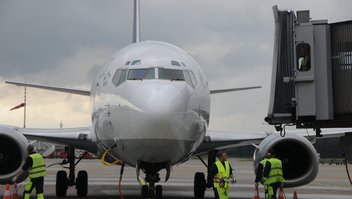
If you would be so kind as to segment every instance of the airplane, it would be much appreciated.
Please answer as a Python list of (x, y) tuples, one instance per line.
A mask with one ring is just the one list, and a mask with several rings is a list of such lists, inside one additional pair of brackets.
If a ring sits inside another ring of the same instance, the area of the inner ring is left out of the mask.
[[(74, 149), (81, 149), (96, 154), (101, 157), (104, 164), (111, 164), (128, 165), (136, 168), (136, 178), (141, 184), (141, 198), (162, 198), (162, 185), (155, 185), (160, 181), (159, 170), (166, 169), (165, 182), (169, 179), (172, 166), (182, 163), (197, 155), (208, 169), (215, 161), (217, 150), (246, 145), (254, 145), (256, 149), (254, 156), (254, 168), (258, 165), (269, 149), (274, 148), (278, 153), (278, 158), (283, 160), (285, 182), (286, 187), (300, 186), (310, 183), (317, 176), (319, 163), (317, 153), (310, 141), (301, 135), (287, 133), (285, 137), (275, 133), (224, 133), (208, 129), (210, 113), (210, 95), (227, 92), (259, 88), (258, 86), (228, 89), (210, 90), (207, 79), (202, 69), (190, 55), (181, 49), (171, 44), (159, 41), (140, 41), (139, 18), (140, 1), (134, 0), (134, 20), (133, 43), (123, 48), (106, 60), (92, 85), (91, 90), (76, 89), (47, 85), (6, 81), (10, 84), (38, 88), (90, 97), (92, 108), (92, 125), (87, 127), (55, 129), (23, 128), (6, 125), (0, 125), (0, 184), (10, 183), (13, 178), (24, 163), (27, 156), (28, 139), (40, 140), (66, 146), (68, 154), (69, 176), (65, 170), (58, 171), (56, 177), (56, 196), (65, 197), (69, 186), (76, 186), (78, 196), (88, 196), (88, 175), (86, 171), (78, 171), (77, 178), (75, 172), (77, 163), (74, 154)], [(204, 198), (207, 182), (206, 175), (201, 172), (197, 172), (194, 177), (194, 198)], [(208, 163), (204, 162), (199, 155), (207, 153)], [(141, 171), (145, 174), (145, 178), (140, 177)], [(306, 164), (300, 164), (303, 159)], [(24, 180), (26, 176), (19, 180)], [(144, 179), (146, 184), (142, 183)]]

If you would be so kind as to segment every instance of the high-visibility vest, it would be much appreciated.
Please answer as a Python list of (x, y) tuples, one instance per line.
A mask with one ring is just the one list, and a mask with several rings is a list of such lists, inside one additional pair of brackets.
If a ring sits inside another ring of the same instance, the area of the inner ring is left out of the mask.
[(275, 183), (279, 183), (277, 182), (283, 183), (285, 181), (283, 175), (282, 167), (282, 163), (279, 159), (275, 158), (271, 158), (268, 160), (271, 164), (271, 169), (268, 176), (265, 178), (264, 179), (264, 184), (269, 185)]
[(33, 163), (31, 168), (29, 170), (29, 176), (31, 179), (34, 178), (42, 177), (46, 175), (46, 166), (43, 157), (38, 153), (28, 155), (32, 158)]
[(217, 177), (218, 178), (214, 178), (214, 188), (220, 188), (219, 182), (220, 184), (220, 179), (223, 178), (225, 179), (225, 187), (223, 188), (227, 188), (229, 185), (230, 169), (230, 165), (226, 160), (225, 163), (225, 168), (224, 165), (220, 162), (222, 161), (216, 161), (215, 163), (217, 167), (218, 171), (218, 173), (213, 177)]

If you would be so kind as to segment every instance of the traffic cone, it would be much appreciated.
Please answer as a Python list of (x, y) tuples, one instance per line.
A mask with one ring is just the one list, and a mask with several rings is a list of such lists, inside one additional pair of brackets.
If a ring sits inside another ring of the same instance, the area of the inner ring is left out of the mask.
[(296, 190), (295, 192), (294, 190), (293, 199), (298, 199), (297, 194)]
[(17, 183), (14, 183), (14, 188), (13, 192), (12, 197), (11, 199), (19, 199), (18, 194), (17, 187)]
[(6, 184), (5, 190), (4, 194), (3, 199), (11, 199), (11, 197), (10, 194), (11, 196), (10, 191), (10, 185), (8, 184)]
[(252, 199), (260, 199), (259, 193), (259, 189), (257, 187), (255, 190), (254, 198)]
[(284, 193), (283, 188), (280, 188), (279, 193), (278, 199), (286, 199), (284, 197)]

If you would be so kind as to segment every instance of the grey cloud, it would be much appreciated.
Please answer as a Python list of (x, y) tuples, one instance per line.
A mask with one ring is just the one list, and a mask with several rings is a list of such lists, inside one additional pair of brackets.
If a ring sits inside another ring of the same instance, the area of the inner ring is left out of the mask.
[(123, 3), (116, 7), (116, 2), (112, 1), (101, 4), (100, 2), (88, 1), (78, 3), (75, 1), (60, 1), (56, 2), (38, 1), (29, 1), (17, 2), (11, 1), (12, 5), (7, 5), (8, 9), (0, 14), (0, 23), (1, 29), (0, 44), (0, 73), (5, 76), (12, 76), (16, 74), (21, 74), (34, 73), (56, 67), (59, 61), (68, 57), (76, 52), (81, 48), (92, 48), (100, 46), (117, 47), (128, 44), (131, 39), (130, 33), (126, 29), (130, 30), (131, 26), (120, 17), (115, 16), (121, 11), (126, 10), (126, 6), (130, 9), (131, 5)]
[[(260, 84), (265, 88), (255, 91), (234, 93), (215, 97), (213, 101), (213, 117), (233, 118), (238, 119), (241, 114), (247, 117), (240, 119), (247, 122), (253, 118), (257, 118), (252, 127), (259, 130), (262, 120), (258, 115), (266, 116), (270, 79), (274, 30), (273, 16), (271, 7), (276, 4), (282, 9), (295, 10), (310, 9), (312, 18), (317, 19), (327, 18), (330, 22), (352, 19), (351, 11), (352, 1), (346, 0), (299, 0), (295, 1), (279, 0), (258, 1), (254, 0), (166, 0), (141, 0), (141, 40), (161, 40), (175, 45), (188, 51), (203, 68), (211, 84), (211, 88), (255, 85)], [(111, 56), (113, 52), (131, 43), (132, 23), (132, 1), (106, 0), (102, 1), (88, 0), (71, 0), (49, 1), (42, 0), (20, 1), (0, 1), (0, 78), (33, 80), (38, 83), (65, 85), (89, 85), (103, 61), (105, 57)], [(215, 126), (221, 126), (222, 122), (216, 119)], [(231, 124), (226, 128), (236, 128)], [(240, 120), (233, 124), (241, 124)], [(1, 93), (8, 93), (6, 89)]]

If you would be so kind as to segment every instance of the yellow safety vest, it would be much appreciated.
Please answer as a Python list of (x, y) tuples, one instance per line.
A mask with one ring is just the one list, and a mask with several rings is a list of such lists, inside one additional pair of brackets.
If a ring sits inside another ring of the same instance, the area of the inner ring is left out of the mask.
[(277, 182), (283, 183), (285, 181), (283, 175), (282, 167), (282, 163), (279, 159), (275, 158), (271, 158), (268, 160), (271, 164), (271, 169), (269, 173), (268, 177), (264, 178), (264, 184), (269, 185), (275, 183), (279, 183)]
[(28, 155), (32, 158), (33, 163), (31, 168), (29, 170), (29, 176), (31, 179), (34, 178), (42, 177), (46, 175), (46, 166), (43, 157), (38, 153)]
[(216, 161), (215, 163), (217, 167), (218, 171), (218, 173), (214, 176), (217, 177), (218, 177), (218, 179), (214, 178), (214, 188), (220, 188), (219, 182), (220, 184), (220, 179), (223, 178), (225, 179), (225, 187), (223, 188), (227, 188), (229, 185), (230, 169), (230, 165), (226, 160), (225, 163), (225, 168), (224, 165), (220, 162), (222, 161)]

